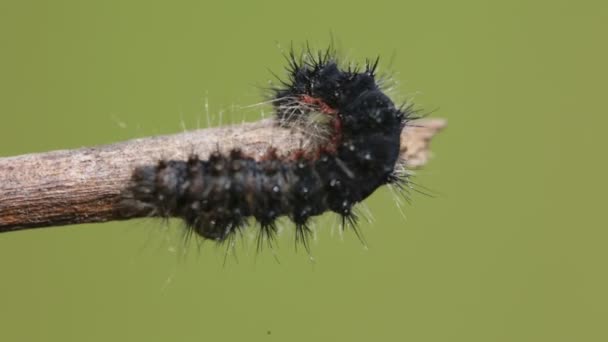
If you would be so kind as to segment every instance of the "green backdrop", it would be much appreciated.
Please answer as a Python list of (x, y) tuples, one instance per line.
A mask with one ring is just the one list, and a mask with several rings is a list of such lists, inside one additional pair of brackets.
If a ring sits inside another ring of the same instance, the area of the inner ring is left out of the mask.
[(0, 1), (0, 156), (94, 145), (208, 125), (203, 103), (209, 101), (211, 124), (217, 126), (221, 110), (224, 123), (258, 120), (258, 110), (236, 111), (233, 107), (262, 101), (261, 87), (283, 68), (282, 48), (307, 42), (324, 48), (333, 36), (344, 56), (360, 61), (380, 54), (383, 70), (394, 70), (400, 98), (410, 98), (435, 116), (449, 118), (449, 127), (433, 144), (435, 158), (415, 179), (438, 193), (436, 199), (415, 194), (402, 217), (390, 192), (383, 188), (366, 201), (376, 221), (361, 225), (369, 247), (365, 248), (353, 233), (337, 234), (335, 217), (328, 215), (317, 221), (317, 238), (312, 244), (313, 263), (303, 251), (294, 252), (292, 227), (287, 224), (276, 249), (256, 254), (252, 243), (240, 244), (224, 264), (225, 249), (209, 245), (184, 247), (179, 241), (180, 224), (148, 220), (42, 229), (0, 235), (0, 341), (604, 341), (608, 340), (607, 252), (605, 155), (608, 6), (599, 1), (299, 1), (172, 1)]

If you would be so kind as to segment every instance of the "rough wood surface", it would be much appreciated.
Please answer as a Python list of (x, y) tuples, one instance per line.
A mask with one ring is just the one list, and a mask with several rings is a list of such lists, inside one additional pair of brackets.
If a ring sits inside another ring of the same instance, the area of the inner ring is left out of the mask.
[[(192, 131), (178, 134), (137, 139), (108, 145), (0, 158), (0, 232), (4, 232), (29, 228), (44, 227), (127, 219), (135, 217), (122, 215), (117, 207), (121, 193), (128, 184), (134, 168), (140, 165), (155, 164), (161, 159), (186, 159), (192, 152), (202, 157), (219, 148), (223, 151), (238, 147), (249, 155), (258, 156), (272, 146), (277, 148), (280, 154), (286, 154), (301, 146), (303, 136), (293, 131), (275, 126), (274, 120), (268, 119), (258, 122)], [(445, 119), (423, 119), (413, 123), (402, 132), (401, 157), (407, 160), (408, 167), (419, 167), (426, 163), (430, 154), (429, 145), (431, 138), (445, 126)]]

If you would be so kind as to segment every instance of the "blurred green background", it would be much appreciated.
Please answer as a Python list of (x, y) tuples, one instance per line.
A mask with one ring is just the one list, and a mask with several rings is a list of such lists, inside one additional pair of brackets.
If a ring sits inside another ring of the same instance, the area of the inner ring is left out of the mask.
[(312, 243), (313, 263), (303, 251), (294, 252), (292, 227), (288, 224), (277, 248), (257, 255), (251, 243), (240, 244), (224, 263), (225, 249), (209, 245), (184, 247), (179, 240), (180, 224), (146, 220), (25, 231), (0, 235), (0, 341), (398, 341), (608, 341), (607, 232), (604, 215), (606, 200), (606, 105), (608, 5), (599, 1), (374, 1), (370, 2), (284, 1), (176, 1), (164, 3), (145, 1), (0, 1), (0, 156), (101, 144), (208, 125), (203, 105), (207, 98), (214, 126), (223, 110), (223, 123), (258, 120), (260, 112), (232, 110), (235, 105), (248, 105), (263, 100), (261, 88), (285, 65), (280, 49), (309, 41), (312, 46), (325, 47), (332, 35), (345, 56), (360, 61), (380, 54), (385, 71), (389, 65), (400, 85), (397, 93), (449, 120), (449, 128), (434, 141), (435, 159), (417, 175), (416, 181), (438, 192), (436, 199), (416, 194), (403, 219), (390, 192), (383, 188), (366, 201), (376, 221), (362, 224), (368, 249), (350, 231), (339, 237), (331, 214), (317, 221), (318, 239)]

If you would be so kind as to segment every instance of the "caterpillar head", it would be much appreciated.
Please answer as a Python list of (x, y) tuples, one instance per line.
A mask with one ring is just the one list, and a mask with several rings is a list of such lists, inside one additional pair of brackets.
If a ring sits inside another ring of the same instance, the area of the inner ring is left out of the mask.
[(309, 51), (298, 57), (292, 50), (288, 58), (288, 81), (282, 81), (282, 87), (274, 89), (274, 103), (277, 119), (283, 126), (301, 128), (307, 132), (312, 132), (327, 138), (332, 135), (340, 135), (345, 138), (363, 133), (373, 133), (377, 132), (389, 134), (400, 133), (408, 112), (396, 107), (392, 101), (382, 90), (376, 81), (377, 60), (367, 62), (363, 68), (353, 67), (342, 68), (331, 48), (315, 55)]

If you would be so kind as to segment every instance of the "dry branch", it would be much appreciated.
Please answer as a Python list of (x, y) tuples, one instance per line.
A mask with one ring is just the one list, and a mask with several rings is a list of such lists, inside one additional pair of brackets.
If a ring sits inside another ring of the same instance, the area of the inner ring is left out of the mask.
[[(258, 122), (192, 131), (173, 135), (149, 137), (101, 146), (23, 155), (12, 157), (0, 158), (0, 232), (32, 228), (129, 219), (137, 216), (123, 214), (118, 209), (121, 193), (128, 185), (134, 168), (141, 165), (154, 164), (161, 159), (184, 159), (193, 153), (203, 157), (220, 147), (223, 151), (238, 147), (250, 156), (259, 156), (272, 146), (277, 148), (279, 154), (287, 154), (300, 146), (304, 136), (287, 129), (276, 126), (274, 120), (268, 119)], [(405, 159), (410, 167), (419, 167), (428, 161), (430, 139), (446, 125), (443, 119), (425, 119), (414, 122), (402, 132), (401, 157)]]

